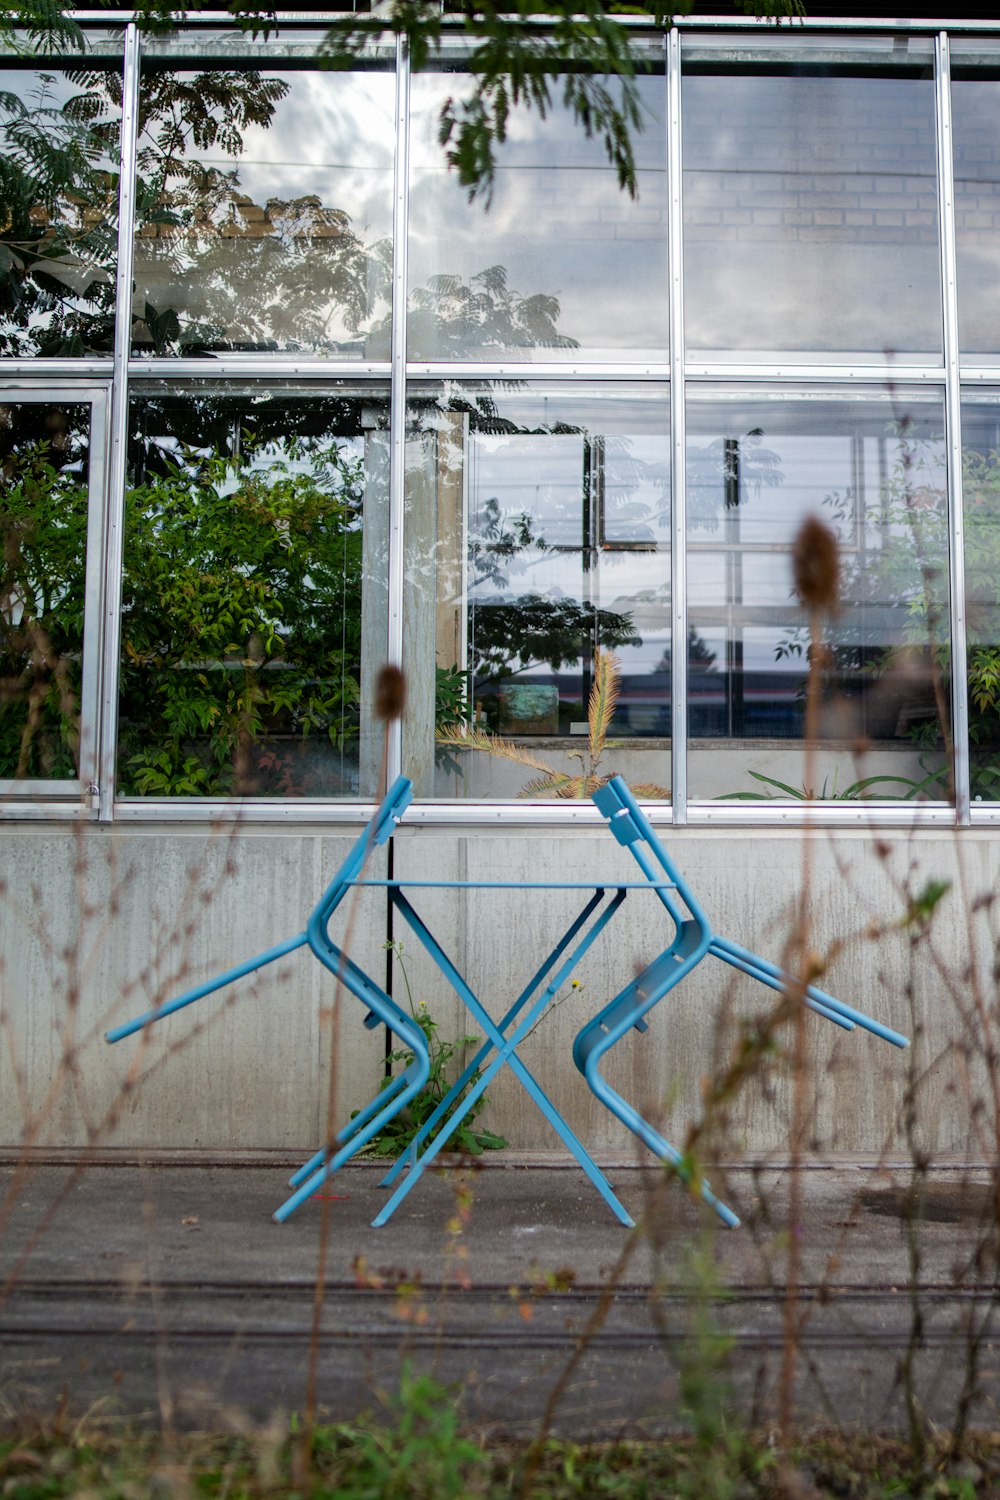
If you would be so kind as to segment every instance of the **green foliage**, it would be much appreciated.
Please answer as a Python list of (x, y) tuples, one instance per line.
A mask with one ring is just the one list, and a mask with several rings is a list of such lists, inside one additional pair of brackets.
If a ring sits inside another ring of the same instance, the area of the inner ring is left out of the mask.
[(692, 1441), (689, 1463), (679, 1477), (677, 1495), (688, 1500), (700, 1500), (707, 1495), (716, 1500), (734, 1500), (745, 1488), (743, 1478), (749, 1458), (747, 1434), (730, 1416), (731, 1384), (728, 1369), (733, 1340), (719, 1328), (715, 1308), (723, 1293), (711, 1241), (691, 1247), (685, 1255), (687, 1276), (691, 1289), (686, 1304), (688, 1335), (681, 1345), (679, 1360), (679, 1394)]
[(346, 444), (296, 439), (258, 446), (248, 435), (238, 457), (187, 450), (128, 491), (126, 505), (119, 763), (122, 791), (151, 795), (222, 795), (267, 789), (293, 793), (303, 790), (293, 747), (314, 737), (339, 751), (356, 741), (360, 662), (363, 473), (361, 457)]
[[(256, 1425), (251, 1433), (174, 1431), (164, 1436), (91, 1414), (79, 1427), (44, 1430), (35, 1419), (0, 1436), (0, 1491), (11, 1500), (115, 1500), (180, 1491), (214, 1500), (379, 1500), (391, 1496), (428, 1500), (451, 1496), (465, 1500), (506, 1500), (523, 1493), (524, 1442), (470, 1437), (461, 1422), (455, 1391), (406, 1365), (397, 1388), (381, 1395), (381, 1410), (353, 1421), (318, 1426), (313, 1430), (311, 1472), (294, 1484), (289, 1472), (300, 1423)], [(903, 1442), (848, 1430), (810, 1434), (787, 1455), (788, 1475), (780, 1473), (772, 1433), (743, 1433), (737, 1453), (729, 1427), (723, 1427), (721, 1442), (730, 1459), (720, 1462), (725, 1487), (712, 1488), (699, 1441), (683, 1435), (657, 1440), (580, 1443), (550, 1439), (539, 1454), (530, 1489), (532, 1500), (587, 1500), (600, 1495), (622, 1500), (668, 1500), (687, 1495), (702, 1500), (773, 1500), (791, 1493), (884, 1500), (904, 1496), (972, 1500), (994, 1488), (1000, 1449), (995, 1431), (968, 1440), (966, 1450), (983, 1475), (980, 1481), (941, 1472), (948, 1456), (948, 1433), (942, 1433), (932, 1446), (927, 1467), (915, 1469)], [(809, 1490), (805, 1491), (797, 1470), (809, 1472)]]
[(903, 921), (902, 926), (923, 925), (929, 922), (941, 901), (951, 889), (951, 882), (947, 880), (929, 878), (919, 893), (910, 898), (906, 915)]
[(335, 1493), (339, 1500), (462, 1500), (471, 1494), (483, 1492), (488, 1461), (482, 1445), (463, 1435), (453, 1394), (431, 1376), (415, 1372), (410, 1362), (403, 1362), (399, 1390), (390, 1401), (385, 1415), (334, 1429), (321, 1429), (314, 1434), (314, 1452), (326, 1448), (341, 1471), (348, 1456), (347, 1473), (339, 1480)]
[[(85, 67), (80, 62), (59, 73), (23, 72), (24, 88), (15, 93), (0, 91), (0, 354), (62, 356), (109, 351), (113, 333), (118, 180), (116, 165), (122, 78), (117, 73)], [(72, 40), (57, 29), (47, 34), (53, 46), (68, 47)], [(44, 35), (35, 42), (44, 51)]]
[[(763, 801), (787, 798), (799, 801), (817, 801), (914, 800), (923, 795), (940, 795), (948, 780), (948, 768), (937, 768), (919, 779), (899, 775), (877, 774), (856, 780), (843, 789), (838, 788), (836, 774), (832, 783), (826, 777), (820, 790), (797, 788), (774, 777), (753, 771), (747, 773), (752, 779), (774, 790), (761, 792), (739, 791), (721, 795), (717, 800), (756, 800)], [(906, 790), (886, 791), (889, 786)]]
[(29, 432), (7, 436), (3, 458), (4, 486), (0, 526), (0, 777), (68, 779), (76, 777), (79, 746), (79, 699), (82, 664), (88, 500), (85, 443), (65, 412), (38, 407), (20, 409), (29, 413)]
[[(479, 1039), (468, 1034), (453, 1042), (441, 1040), (438, 1027), (424, 1002), (415, 1005), (403, 956), (403, 945), (398, 942), (389, 942), (385, 946), (395, 954), (404, 983), (410, 1012), (425, 1036), (430, 1057), (430, 1073), (423, 1089), (407, 1107), (398, 1113), (370, 1143), (366, 1154), (382, 1157), (395, 1157), (402, 1154), (413, 1142), (419, 1131), (446, 1095), (463, 1068), (466, 1049), (478, 1046)], [(507, 1146), (507, 1139), (474, 1124), (487, 1102), (485, 1091), (473, 1104), (449, 1140), (450, 1149), (478, 1156), (485, 1150), (501, 1149)], [(414, 1055), (408, 1048), (391, 1053), (391, 1061), (404, 1069), (414, 1061)], [(454, 1102), (454, 1108), (464, 1101), (479, 1079), (478, 1069)], [(381, 1084), (383, 1090), (390, 1085), (387, 1077)]]

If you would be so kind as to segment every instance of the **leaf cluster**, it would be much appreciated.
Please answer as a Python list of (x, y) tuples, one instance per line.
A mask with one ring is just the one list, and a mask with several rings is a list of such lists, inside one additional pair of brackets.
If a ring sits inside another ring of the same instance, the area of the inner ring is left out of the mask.
[[(554, 767), (528, 749), (474, 725), (452, 724), (438, 727), (437, 744), (455, 751), (461, 750), (491, 754), (538, 771), (539, 775), (525, 784), (517, 794), (521, 797), (550, 796), (561, 799), (581, 799), (590, 796), (616, 773), (601, 768), (605, 751), (616, 743), (608, 739), (620, 688), (620, 668), (614, 653), (596, 648), (593, 664), (593, 681), (588, 703), (588, 733), (586, 749), (567, 752), (568, 758), (580, 761), (579, 773)], [(636, 795), (654, 800), (669, 800), (670, 791), (656, 784), (632, 783)]]
[[(411, 1146), (422, 1128), (446, 1096), (463, 1069), (466, 1050), (478, 1046), (479, 1038), (469, 1034), (451, 1042), (441, 1038), (438, 1025), (423, 1002), (415, 1005), (401, 943), (391, 941), (385, 945), (395, 954), (406, 991), (410, 1013), (424, 1034), (430, 1059), (430, 1071), (424, 1087), (410, 1103), (387, 1123), (366, 1149), (366, 1154), (378, 1157), (398, 1157)], [(461, 1121), (449, 1139), (450, 1148), (476, 1157), (485, 1150), (502, 1149), (508, 1144), (505, 1138), (474, 1124), (487, 1102), (485, 1091), (467, 1109)], [(481, 1077), (477, 1068), (454, 1100), (453, 1110), (462, 1105)], [(391, 1053), (391, 1061), (404, 1069), (414, 1062), (414, 1053), (403, 1047)], [(381, 1083), (381, 1091), (390, 1087), (392, 1080), (386, 1076)]]
[(29, 432), (7, 444), (2, 463), (3, 497), (0, 515), (0, 777), (64, 779), (78, 775), (80, 685), (82, 668), (88, 493), (84, 440), (69, 422), (64, 430), (48, 434)]
[(316, 736), (339, 751), (356, 738), (360, 666), (363, 474), (360, 455), (334, 440), (313, 444), (297, 438), (261, 446), (247, 437), (238, 456), (184, 450), (129, 490), (126, 507), (122, 631), (120, 762), (124, 788), (144, 794), (207, 795), (256, 790), (261, 777), (280, 791), (300, 790), (281, 746)]

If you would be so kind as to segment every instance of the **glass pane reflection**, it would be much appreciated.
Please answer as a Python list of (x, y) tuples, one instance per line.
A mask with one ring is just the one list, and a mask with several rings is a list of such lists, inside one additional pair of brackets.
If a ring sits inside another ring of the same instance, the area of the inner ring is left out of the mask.
[[(941, 713), (948, 620), (948, 558), (943, 411), (940, 398), (924, 392), (824, 395), (784, 392), (760, 398), (734, 388), (690, 400), (688, 411), (689, 619), (693, 643), (689, 685), (692, 791), (696, 797), (779, 795), (778, 781), (801, 791), (805, 773), (802, 753), (789, 742), (802, 741), (806, 682), (812, 648), (808, 620), (794, 594), (791, 569), (792, 541), (808, 514), (824, 519), (838, 538), (841, 562), (841, 608), (825, 627), (819, 762), (814, 792), (825, 797), (865, 794), (869, 797), (944, 796)], [(868, 775), (882, 778), (865, 789), (855, 785)]]
[(341, 73), (273, 68), (190, 71), (158, 67), (145, 70), (142, 81), (133, 341), (137, 353), (205, 353), (222, 350), (303, 353), (362, 359), (388, 359), (394, 109), (394, 79), (386, 72)]
[[(582, 782), (569, 787), (565, 777), (622, 772), (653, 796), (668, 796), (670, 703), (669, 441), (666, 392), (662, 387), (602, 389), (597, 386), (516, 388), (499, 384), (412, 391), (407, 481), (406, 575), (408, 582), (406, 668), (411, 684), (403, 761), (423, 795), (482, 797), (582, 795)], [(616, 708), (597, 739), (588, 725), (588, 698), (602, 652), (613, 653), (620, 691)], [(497, 736), (515, 745), (514, 757), (496, 749)], [(461, 742), (472, 734), (482, 738), (478, 750)], [(623, 748), (602, 743), (609, 733)]]
[(90, 406), (35, 403), (0, 404), (0, 533), (3, 545), (0, 561), (0, 779), (74, 780), (80, 773), (80, 698), (82, 677), (89, 476)]
[[(460, 95), (467, 78), (459, 72), (418, 73), (412, 83), (408, 357), (425, 360), (492, 358), (516, 360), (666, 360), (668, 343), (665, 106), (663, 71), (637, 78), (644, 129), (635, 136), (640, 196), (634, 202), (622, 191), (598, 141), (588, 140), (558, 99), (544, 121), (522, 106), (511, 110), (506, 144), (500, 148), (493, 203), (469, 202), (454, 173), (448, 172), (437, 136), (439, 111), (448, 96)], [(662, 49), (655, 49), (650, 64), (661, 68)]]
[(972, 795), (976, 801), (994, 801), (1000, 798), (1000, 392), (986, 391), (967, 396), (962, 409), (966, 591), (967, 611), (970, 762)]
[(117, 244), (118, 142), (122, 87), (120, 71), (89, 66), (82, 61), (78, 68), (0, 69), (0, 304), (0, 356), (71, 357), (112, 352)]
[(736, 353), (759, 357), (796, 351), (882, 358), (889, 352), (934, 356), (941, 350), (942, 328), (938, 257), (934, 95), (930, 43), (912, 36), (899, 47), (890, 39), (779, 42), (774, 46), (694, 43), (684, 51), (683, 112), (686, 327), (688, 350), (695, 355)]
[(1000, 50), (983, 38), (973, 43), (956, 39), (954, 46), (952, 97), (960, 343), (962, 350), (990, 365), (1000, 363), (1000, 255), (996, 228), (1000, 218)]
[(161, 388), (136, 397), (131, 407), (120, 684), (119, 787), (124, 795), (370, 797), (375, 791), (382, 747), (380, 729), (370, 721), (374, 676), (385, 658), (388, 437), (384, 392), (319, 396), (303, 390), (207, 391), (187, 395)]

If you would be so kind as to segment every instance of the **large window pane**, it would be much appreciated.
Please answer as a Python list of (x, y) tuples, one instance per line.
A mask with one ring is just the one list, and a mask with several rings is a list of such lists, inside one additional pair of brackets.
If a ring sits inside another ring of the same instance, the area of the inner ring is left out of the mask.
[(80, 776), (80, 703), (82, 682), (89, 475), (90, 405), (4, 402), (0, 406), (0, 530), (3, 542), (0, 563), (0, 779), (69, 782)]
[(118, 184), (118, 137), (121, 102), (121, 70), (102, 64), (98, 43), (71, 65), (46, 63), (41, 67), (14, 66), (0, 54), (0, 333), (0, 357), (109, 354), (113, 346)]
[[(944, 797), (942, 729), (948, 634), (948, 549), (942, 403), (939, 395), (924, 391), (818, 392), (776, 390), (766, 395), (730, 388), (693, 393), (688, 406), (689, 621), (694, 645), (689, 684), (692, 792), (697, 798), (801, 795), (805, 789), (804, 708), (810, 658), (821, 675), (820, 748), (809, 789), (824, 798)], [(794, 595), (790, 553), (797, 531), (810, 514), (826, 521), (840, 543), (840, 612), (826, 623), (822, 642), (811, 642), (808, 618)]]
[[(593, 778), (619, 770), (653, 797), (669, 795), (670, 654), (668, 397), (663, 387), (523, 386), (499, 382), (411, 390), (407, 485), (406, 574), (407, 578), (406, 669), (411, 682), (403, 762), (422, 793), (447, 797), (580, 796), (592, 789)], [(617, 707), (601, 723), (588, 724), (588, 701), (596, 675), (618, 682)]]
[(952, 94), (960, 348), (984, 364), (1000, 364), (1000, 244), (997, 231), (1000, 224), (1000, 50), (995, 39), (959, 40), (954, 41)]
[(967, 393), (962, 410), (964, 519), (967, 614), (970, 760), (973, 799), (994, 801), (1000, 798), (1000, 391)]
[(649, 50), (650, 73), (637, 78), (644, 128), (635, 135), (640, 192), (636, 202), (621, 191), (599, 141), (588, 141), (559, 98), (545, 119), (520, 106), (511, 110), (491, 204), (470, 203), (454, 172), (448, 172), (438, 138), (439, 113), (448, 96), (460, 97), (469, 80), (461, 71), (427, 72), (413, 78), (409, 266), (408, 354), (414, 359), (601, 360), (666, 360), (668, 336), (665, 99), (661, 44)]
[(320, 394), (305, 389), (193, 390), (150, 386), (134, 397), (130, 415), (129, 486), (126, 503), (118, 777), (122, 794), (213, 796), (373, 796), (383, 747), (370, 713), (373, 677), (386, 654), (385, 554), (388, 454), (386, 400), (377, 390)]
[(683, 111), (686, 323), (688, 350), (695, 357), (771, 358), (789, 354), (881, 359), (888, 354), (940, 358), (941, 334), (931, 42), (922, 38), (808, 38), (790, 36), (744, 42), (723, 37), (694, 41), (684, 49)]
[(133, 341), (137, 353), (283, 352), (358, 359), (388, 358), (394, 129), (394, 80), (386, 70), (323, 71), (314, 66), (320, 33), (297, 43), (298, 56), (282, 60), (292, 49), (276, 43), (267, 51), (246, 41), (223, 58), (151, 57), (144, 66), (140, 103), (139, 179)]

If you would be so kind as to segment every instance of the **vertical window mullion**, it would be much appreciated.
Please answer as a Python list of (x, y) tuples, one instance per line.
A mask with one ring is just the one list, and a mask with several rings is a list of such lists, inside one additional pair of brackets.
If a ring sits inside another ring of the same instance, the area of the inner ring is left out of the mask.
[(950, 645), (954, 788), (957, 823), (968, 826), (971, 800), (970, 775), (964, 526), (963, 511), (961, 411), (953, 142), (950, 82), (950, 51), (947, 33), (937, 35), (935, 64), (940, 237), (944, 319), (945, 397), (949, 523)]
[[(403, 665), (405, 452), (406, 446), (406, 349), (409, 122), (410, 60), (404, 38), (397, 41), (396, 72), (396, 141), (394, 175), (393, 242), (393, 276), (391, 316), (390, 471), (388, 557), (387, 575), (389, 612), (387, 646), (388, 661)], [(402, 722), (398, 719), (389, 726), (386, 771), (389, 785), (400, 773), (402, 765)]]
[(128, 427), (128, 364), (130, 352), (137, 157), (140, 39), (135, 22), (126, 27), (123, 66), (123, 90), (120, 135), (120, 170), (113, 378), (109, 454), (105, 500), (104, 564), (99, 744), (99, 820), (112, 821), (115, 785), (115, 761), (118, 709), (118, 668), (120, 651), (124, 505)]
[(668, 227), (670, 292), (671, 572), (671, 778), (673, 823), (679, 827), (687, 823), (687, 619), (684, 338), (680, 44), (678, 29), (673, 27), (667, 37), (667, 75)]

